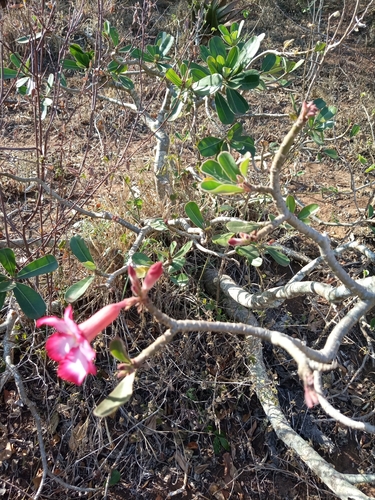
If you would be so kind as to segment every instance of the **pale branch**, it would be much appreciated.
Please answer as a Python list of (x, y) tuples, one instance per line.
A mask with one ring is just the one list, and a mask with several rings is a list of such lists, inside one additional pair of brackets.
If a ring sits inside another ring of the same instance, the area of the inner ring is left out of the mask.
[[(338, 472), (329, 464), (303, 439), (291, 428), (281, 409), (276, 395), (277, 391), (272, 381), (269, 377), (262, 358), (262, 346), (260, 340), (251, 336), (246, 338), (244, 348), (249, 360), (246, 366), (254, 383), (254, 388), (257, 396), (273, 429), (286, 446), (292, 449), (297, 455), (331, 490), (343, 500), (357, 499), (362, 500), (368, 500), (369, 498), (352, 485), (345, 475)], [(236, 321), (245, 322), (254, 327), (258, 325), (255, 316), (245, 308), (239, 305), (231, 298), (223, 294), (221, 304), (225, 311)], [(210, 273), (204, 277), (204, 283), (208, 292), (216, 297), (216, 286), (222, 278), (217, 275), (213, 281), (214, 272)]]
[(347, 427), (358, 430), (370, 433), (375, 433), (375, 426), (372, 425), (364, 421), (360, 421), (352, 419), (344, 415), (338, 410), (331, 405), (323, 395), (323, 388), (322, 384), (321, 373), (317, 370), (314, 374), (314, 385), (316, 392), (318, 396), (319, 402), (322, 408), (326, 413), (336, 421), (342, 424)]
[(282, 167), (298, 134), (301, 132), (310, 114), (314, 112), (314, 106), (304, 103), (300, 114), (296, 121), (284, 138), (275, 156), (271, 166), (270, 177), (270, 185), (273, 197), (276, 203), (279, 213), (285, 215), (288, 223), (298, 231), (317, 243), (319, 247), (321, 254), (326, 262), (339, 280), (351, 291), (353, 295), (357, 295), (361, 300), (375, 300), (375, 294), (367, 290), (354, 281), (336, 260), (335, 255), (330, 245), (330, 241), (327, 235), (322, 234), (299, 219), (294, 214), (290, 212), (288, 208), (281, 192), (280, 178)]
[[(318, 351), (310, 348), (298, 339), (289, 336), (281, 332), (264, 328), (250, 326), (245, 324), (216, 321), (212, 322), (201, 320), (175, 320), (163, 313), (148, 299), (141, 302), (145, 307), (158, 321), (166, 326), (171, 332), (172, 338), (177, 332), (184, 333), (193, 331), (223, 333), (223, 332), (236, 335), (246, 336), (250, 335), (279, 347), (287, 351), (297, 364), (302, 371), (311, 364), (314, 368), (319, 367), (320, 371), (325, 371), (335, 368), (336, 364)], [(154, 343), (148, 348), (148, 352), (156, 353), (159, 350), (158, 343)], [(153, 352), (154, 346), (156, 346)]]
[(360, 474), (362, 473), (356, 474), (352, 474), (347, 473), (343, 474), (346, 480), (352, 484), (363, 484), (374, 483), (375, 481), (375, 474), (364, 474), (366, 473)]
[(319, 351), (319, 354), (323, 356), (322, 362), (328, 363), (332, 360), (335, 359), (340, 348), (343, 337), (348, 334), (351, 330), (359, 321), (365, 315), (375, 306), (375, 299), (368, 301), (358, 301), (351, 310), (347, 312), (345, 316), (336, 324), (327, 338), (324, 348)]
[(257, 239), (262, 239), (266, 238), (269, 234), (285, 222), (287, 218), (287, 216), (283, 214), (281, 214), (271, 221), (267, 222), (265, 226), (260, 229), (256, 230)]

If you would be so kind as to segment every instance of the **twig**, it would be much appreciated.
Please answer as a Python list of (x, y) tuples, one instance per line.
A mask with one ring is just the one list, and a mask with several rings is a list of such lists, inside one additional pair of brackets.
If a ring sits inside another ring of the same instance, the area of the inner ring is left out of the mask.
[(48, 473), (48, 462), (44, 445), (41, 420), (34, 403), (28, 398), (23, 382), (22, 378), (19, 373), (16, 366), (12, 363), (12, 355), (13, 343), (12, 341), (13, 329), (18, 316), (17, 312), (10, 308), (7, 315), (6, 322), (6, 332), (3, 340), (4, 356), (5, 363), (7, 368), (13, 377), (22, 401), (29, 409), (34, 419), (36, 427), (38, 439), (40, 455), (43, 467), (42, 475), (39, 486), (34, 496), (34, 500), (38, 499), (43, 489), (46, 477)]

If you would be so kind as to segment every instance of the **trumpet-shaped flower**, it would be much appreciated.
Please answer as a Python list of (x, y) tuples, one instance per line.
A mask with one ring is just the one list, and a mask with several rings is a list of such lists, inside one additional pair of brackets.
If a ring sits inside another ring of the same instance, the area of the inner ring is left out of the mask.
[(36, 321), (36, 326), (49, 325), (57, 331), (49, 337), (46, 343), (46, 350), (49, 357), (59, 363), (58, 372), (58, 376), (77, 385), (81, 385), (87, 374), (96, 374), (96, 369), (94, 364), (95, 352), (90, 345), (91, 341), (105, 328), (117, 318), (122, 308), (127, 308), (131, 306), (131, 299), (126, 299), (121, 302), (108, 305), (103, 308), (87, 320), (80, 324), (75, 323), (73, 319), (73, 312), (71, 304), (66, 308), (63, 319), (55, 317), (42, 317)]
[(117, 303), (107, 305), (85, 321), (79, 324), (74, 322), (72, 306), (70, 305), (66, 308), (63, 319), (54, 316), (41, 318), (36, 321), (36, 326), (48, 325), (54, 328), (55, 332), (48, 339), (46, 343), (46, 350), (49, 357), (59, 363), (58, 377), (81, 386), (87, 374), (96, 374), (96, 368), (94, 364), (95, 353), (90, 344), (100, 332), (116, 319), (123, 308), (128, 309), (134, 305), (140, 305), (147, 297), (147, 293), (163, 273), (162, 263), (159, 262), (150, 267), (142, 285), (140, 283), (133, 268), (129, 265), (129, 272), (134, 296)]

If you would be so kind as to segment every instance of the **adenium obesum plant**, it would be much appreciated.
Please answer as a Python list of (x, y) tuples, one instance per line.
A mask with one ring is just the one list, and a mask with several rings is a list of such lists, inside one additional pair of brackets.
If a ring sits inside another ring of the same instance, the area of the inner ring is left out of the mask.
[(100, 333), (118, 317), (122, 309), (128, 309), (134, 305), (141, 306), (147, 299), (148, 292), (153, 286), (163, 273), (162, 263), (159, 262), (150, 267), (142, 285), (140, 283), (133, 268), (129, 266), (128, 270), (134, 296), (117, 303), (107, 305), (81, 324), (75, 323), (73, 319), (73, 310), (71, 304), (66, 308), (63, 319), (54, 316), (41, 318), (36, 321), (37, 328), (43, 325), (52, 326), (56, 331), (48, 339), (46, 343), (46, 350), (49, 357), (59, 363), (57, 375), (61, 378), (80, 386), (88, 374), (96, 375), (96, 369), (94, 362), (96, 353), (90, 344), (95, 338)]

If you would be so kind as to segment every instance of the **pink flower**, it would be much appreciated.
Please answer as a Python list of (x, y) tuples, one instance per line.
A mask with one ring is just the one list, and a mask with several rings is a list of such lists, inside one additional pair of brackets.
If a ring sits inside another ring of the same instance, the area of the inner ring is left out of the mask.
[(91, 317), (79, 325), (73, 321), (73, 312), (71, 304), (66, 308), (63, 320), (54, 316), (41, 318), (36, 321), (36, 326), (48, 325), (53, 327), (56, 331), (48, 339), (46, 343), (46, 350), (49, 357), (59, 363), (58, 372), (58, 377), (81, 386), (87, 374), (96, 374), (96, 368), (94, 364), (95, 352), (90, 345), (97, 335), (115, 320), (122, 309), (128, 309), (134, 305), (140, 305), (147, 297), (147, 293), (163, 273), (162, 263), (158, 262), (150, 267), (142, 285), (140, 283), (133, 268), (129, 265), (129, 274), (132, 284), (132, 291), (135, 296), (123, 300), (123, 301), (105, 306)]
[(131, 299), (126, 299), (121, 302), (112, 304), (106, 306), (96, 313), (90, 318), (79, 325), (74, 322), (72, 306), (70, 305), (66, 308), (63, 319), (55, 317), (44, 317), (37, 320), (35, 325), (39, 328), (42, 325), (50, 325), (57, 331), (49, 337), (46, 343), (46, 350), (49, 357), (59, 363), (58, 372), (58, 376), (63, 379), (81, 386), (84, 379), (89, 373), (95, 375), (96, 369), (93, 361), (95, 358), (95, 352), (90, 345), (91, 341), (105, 328), (117, 318), (122, 308), (127, 308), (132, 306)]

